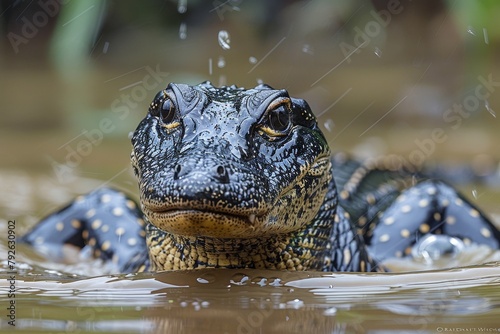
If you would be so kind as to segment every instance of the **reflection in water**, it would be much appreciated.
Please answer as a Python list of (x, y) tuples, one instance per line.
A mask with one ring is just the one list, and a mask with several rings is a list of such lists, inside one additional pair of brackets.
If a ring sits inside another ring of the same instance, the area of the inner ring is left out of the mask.
[[(17, 322), (21, 328), (29, 331), (38, 328), (55, 331), (78, 330), (91, 332), (128, 333), (198, 332), (217, 333), (264, 333), (344, 333), (358, 332), (387, 328), (410, 331), (434, 331), (437, 326), (457, 326), (467, 320), (468, 327), (479, 326), (493, 328), (500, 309), (494, 306), (500, 304), (500, 263), (447, 270), (414, 273), (376, 274), (301, 272), (278, 272), (274, 271), (211, 269), (106, 276), (72, 279), (61, 273), (61, 279), (39, 267), (24, 271), (18, 276), (16, 301), (18, 306)], [(5, 296), (8, 289), (5, 279), (0, 280), (0, 294)], [(8, 333), (9, 328), (2, 322), (1, 328)]]

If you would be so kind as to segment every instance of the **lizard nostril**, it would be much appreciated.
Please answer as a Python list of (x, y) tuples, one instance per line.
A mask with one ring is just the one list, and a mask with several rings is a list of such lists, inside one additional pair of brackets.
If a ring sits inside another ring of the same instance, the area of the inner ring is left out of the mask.
[(218, 175), (219, 181), (223, 183), (229, 183), (229, 176), (227, 171), (225, 167), (220, 165), (218, 167), (217, 165), (216, 171)]
[(180, 164), (177, 164), (174, 169), (174, 179), (178, 179), (179, 177), (180, 171), (181, 173), (182, 168)]

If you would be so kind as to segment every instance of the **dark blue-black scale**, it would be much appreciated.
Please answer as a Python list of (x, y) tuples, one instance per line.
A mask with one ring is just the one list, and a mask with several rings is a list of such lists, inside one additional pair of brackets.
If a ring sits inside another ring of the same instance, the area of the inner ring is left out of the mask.
[[(121, 192), (111, 188), (102, 187), (83, 196), (56, 212), (44, 218), (27, 234), (22, 237), (19, 241), (32, 245), (50, 260), (57, 261), (75, 261), (67, 257), (74, 255), (73, 251), (66, 254), (64, 246), (71, 246), (81, 249), (90, 249), (91, 253), (108, 263), (115, 272), (134, 272), (143, 266), (147, 267), (149, 262), (145, 239), (143, 213), (137, 208), (137, 204)], [(119, 216), (112, 212), (118, 208)]]
[[(425, 235), (429, 233), (452, 236), (470, 242), (486, 245), (494, 249), (500, 248), (500, 233), (483, 212), (472, 204), (461, 194), (444, 181), (429, 179), (410, 168), (389, 169), (371, 165), (348, 158), (343, 154), (337, 154), (332, 158), (335, 181), (340, 193), (343, 189), (350, 195), (346, 198), (340, 197), (340, 204), (350, 215), (352, 221), (362, 236), (370, 254), (379, 262), (392, 257), (398, 257), (409, 255), (412, 246)], [(360, 169), (364, 170), (365, 176), (351, 188), (349, 182), (354, 173)], [(372, 204), (368, 203), (367, 196), (373, 197)], [(402, 230), (406, 232), (407, 237), (402, 236)]]

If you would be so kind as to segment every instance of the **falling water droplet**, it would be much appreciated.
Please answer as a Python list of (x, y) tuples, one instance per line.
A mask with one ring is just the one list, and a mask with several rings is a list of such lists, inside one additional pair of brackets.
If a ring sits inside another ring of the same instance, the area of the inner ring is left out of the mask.
[(472, 26), (468, 26), (467, 32), (472, 35), (475, 36), (476, 36), (474, 29), (473, 30)]
[(335, 125), (332, 119), (329, 119), (324, 123), (324, 127), (330, 132), (332, 131)]
[(472, 192), (473, 197), (474, 197), (476, 200), (478, 196), (477, 191), (476, 189), (473, 189)]
[(310, 44), (304, 44), (302, 48), (302, 52), (306, 53), (310, 55), (314, 55), (314, 51)]
[(229, 33), (225, 30), (220, 30), (218, 34), (218, 41), (220, 46), (225, 50), (229, 50), (230, 48), (230, 38)]
[(231, 4), (231, 10), (236, 11), (240, 11), (240, 7), (237, 6), (238, 4), (242, 2), (242, 0), (230, 0), (226, 2), (233, 3), (234, 1), (234, 4)]
[(259, 78), (255, 81), (257, 81), (257, 85), (258, 83), (259, 85), (264, 83), (265, 82), (261, 79)]
[(179, 38), (183, 40), (186, 39), (187, 35), (187, 26), (184, 22), (180, 24), (179, 31)]
[(489, 102), (488, 100), (485, 100), (485, 107), (490, 114), (494, 117), (496, 118), (496, 114), (494, 110), (490, 107)]
[(374, 52), (376, 56), (380, 58), (382, 55), (382, 51), (377, 47), (375, 47)]
[(225, 75), (220, 75), (219, 78), (219, 82), (218, 86), (220, 87), (222, 86), (226, 86), (227, 84), (227, 79)]
[(252, 64), (256, 64), (257, 62), (257, 58), (253, 57), (252, 55), (250, 58), (249, 56), (249, 62)]
[(178, 0), (177, 8), (178, 12), (178, 13), (182, 14), (186, 12), (187, 10), (187, 0)]
[(209, 58), (209, 75), (212, 75), (212, 71), (213, 73), (212, 68), (212, 58)]
[(486, 28), (483, 28), (483, 32), (485, 44), (489, 45), (487, 44), (489, 44), (489, 40), (488, 33)]
[(225, 67), (226, 63), (224, 57), (221, 56), (218, 58), (217, 65), (220, 69), (221, 68)]
[(106, 54), (109, 48), (109, 42), (105, 42), (104, 45), (103, 49), (103, 53)]

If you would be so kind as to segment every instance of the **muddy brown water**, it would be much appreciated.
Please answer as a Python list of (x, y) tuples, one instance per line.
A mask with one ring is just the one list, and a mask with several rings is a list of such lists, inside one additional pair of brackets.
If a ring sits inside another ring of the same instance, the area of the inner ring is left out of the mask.
[(126, 275), (108, 274), (100, 261), (79, 258), (72, 264), (52, 263), (22, 245), (17, 244), (13, 268), (9, 268), (8, 220), (16, 220), (15, 232), (18, 237), (37, 220), (39, 212), (49, 211), (72, 195), (93, 187), (101, 185), (102, 181), (82, 178), (64, 186), (55, 186), (46, 176), (13, 171), (3, 171), (0, 175), (2, 189), (10, 189), (9, 194), (1, 197), (2, 215), (0, 251), (1, 269), (0, 278), (0, 298), (1, 304), (0, 333), (13, 333), (13, 319), (16, 332), (29, 333), (312, 333), (383, 333), (500, 332), (500, 253), (483, 247), (470, 247), (457, 257), (429, 265), (414, 260), (394, 261), (386, 263), (396, 272), (382, 274), (260, 271), (256, 270), (203, 270), (132, 274)]

